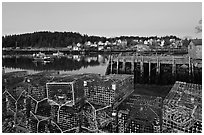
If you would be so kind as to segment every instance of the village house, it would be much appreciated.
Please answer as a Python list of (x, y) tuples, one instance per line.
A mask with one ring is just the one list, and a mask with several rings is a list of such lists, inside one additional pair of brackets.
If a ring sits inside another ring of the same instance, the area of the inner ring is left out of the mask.
[(202, 59), (202, 39), (195, 39), (191, 41), (188, 47), (188, 53), (191, 58), (196, 59)]
[(99, 51), (104, 50), (104, 46), (102, 45), (98, 45), (98, 49)]
[(122, 46), (127, 46), (127, 40), (122, 40), (121, 43)]
[(151, 48), (147, 45), (143, 44), (138, 44), (134, 46), (132, 46), (132, 47), (133, 50), (142, 51), (140, 52), (145, 51), (149, 51), (150, 49)]
[(77, 47), (79, 47), (80, 48), (82, 44), (81, 43), (77, 43)]
[(98, 45), (104, 45), (104, 44), (101, 40), (100, 42), (99, 40)]
[(165, 40), (162, 40), (160, 46), (163, 47), (165, 42)]
[(92, 43), (90, 41), (86, 41), (88, 42), (85, 42), (85, 46), (90, 46)]
[(68, 48), (66, 49), (72, 50), (72, 46), (70, 45), (66, 47)]
[(73, 52), (74, 51), (79, 51), (79, 47), (75, 45), (72, 47)]
[(147, 45), (148, 43), (147, 39), (146, 41), (145, 39), (144, 44)]
[(106, 40), (105, 45), (110, 45), (111, 44), (108, 40), (107, 42)]

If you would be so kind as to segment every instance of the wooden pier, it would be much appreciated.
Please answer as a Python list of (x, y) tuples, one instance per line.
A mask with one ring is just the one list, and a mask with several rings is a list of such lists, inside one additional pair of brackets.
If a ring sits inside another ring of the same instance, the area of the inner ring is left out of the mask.
[[(191, 58), (187, 55), (182, 55), (178, 56), (172, 55), (155, 55), (147, 56), (149, 55), (144, 56), (136, 54), (128, 55), (120, 54), (117, 56), (110, 56), (109, 61), (110, 66), (107, 66), (110, 68), (109, 71), (110, 74), (136, 74), (137, 77), (140, 76), (139, 79), (144, 78), (150, 82), (151, 82), (153, 76), (159, 77), (162, 74), (168, 70), (168, 74), (171, 74), (171, 78), (175, 79), (179, 69), (181, 69), (185, 70), (190, 80), (191, 78), (193, 82), (195, 68), (199, 68), (198, 67), (199, 64), (201, 69), (202, 65), (202, 60), (195, 60)], [(152, 75), (154, 71), (156, 75)], [(166, 68), (166, 70), (163, 69)]]

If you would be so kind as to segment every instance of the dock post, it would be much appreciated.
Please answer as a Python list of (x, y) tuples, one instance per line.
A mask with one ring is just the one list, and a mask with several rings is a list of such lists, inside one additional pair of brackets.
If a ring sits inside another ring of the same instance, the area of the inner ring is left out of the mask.
[(157, 74), (160, 74), (160, 64), (158, 56), (157, 59)]
[(144, 59), (142, 55), (142, 61), (140, 63), (140, 74), (141, 82), (145, 81), (143, 80), (144, 72)]
[(134, 75), (134, 71), (135, 61), (135, 54), (132, 59), (131, 67), (131, 71)]
[(189, 55), (189, 79), (191, 83), (191, 59)]
[(118, 75), (119, 71), (119, 58), (117, 58), (117, 62), (116, 69), (117, 70), (116, 72)]
[(149, 61), (149, 84), (151, 81), (151, 61)]
[(112, 55), (110, 55), (110, 74), (112, 74), (112, 73), (113, 68), (112, 70), (113, 66), (112, 63), (113, 65), (112, 59)]
[(5, 67), (3, 67), (2, 70), (2, 75), (5, 74)]
[(159, 83), (159, 82), (160, 76), (159, 78), (160, 74), (160, 66), (159, 57), (157, 55), (157, 64), (156, 73), (157, 79), (157, 83)]
[(176, 65), (174, 56), (172, 56), (172, 73), (173, 81), (175, 81), (176, 68)]
[(134, 83), (135, 85), (138, 81), (138, 80), (137, 77), (138, 79), (138, 75), (137, 71), (138, 73), (137, 66), (137, 58), (136, 60), (136, 66), (134, 72)]
[(192, 65), (192, 81), (194, 84), (194, 63), (192, 63), (191, 67)]
[(125, 59), (123, 59), (122, 66), (122, 72), (125, 73), (126, 72), (125, 67), (126, 63)]
[(134, 61), (132, 61), (131, 64), (131, 72), (134, 73)]

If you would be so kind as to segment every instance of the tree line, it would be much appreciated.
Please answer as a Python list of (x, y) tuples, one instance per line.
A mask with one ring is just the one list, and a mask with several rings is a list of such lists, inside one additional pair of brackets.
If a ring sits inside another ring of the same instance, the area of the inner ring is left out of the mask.
[(123, 36), (111, 38), (96, 36), (89, 36), (86, 34), (82, 35), (82, 34), (75, 32), (56, 32), (42, 31), (40, 32), (28, 33), (16, 35), (10, 35), (2, 36), (2, 47), (20, 47), (24, 48), (29, 47), (48, 47), (52, 48), (59, 47), (64, 47), (71, 46), (78, 43), (84, 44), (84, 43), (89, 41), (92, 43), (96, 42), (97, 43), (100, 41), (104, 43), (108, 40), (111, 44), (112, 43), (119, 39), (122, 40), (126, 40), (127, 42), (127, 44), (129, 44), (134, 40), (140, 40), (144, 41), (150, 39), (156, 39), (154, 40), (161, 39), (168, 40), (173, 38), (175, 39), (179, 39), (178, 37), (174, 36), (157, 37), (157, 36), (146, 37), (132, 36)]

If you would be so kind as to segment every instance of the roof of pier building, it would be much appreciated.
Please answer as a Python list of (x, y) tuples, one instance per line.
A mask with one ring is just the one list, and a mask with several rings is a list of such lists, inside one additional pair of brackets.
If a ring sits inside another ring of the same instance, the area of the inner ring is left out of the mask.
[(196, 39), (192, 40), (192, 42), (195, 46), (202, 45), (202, 39)]

